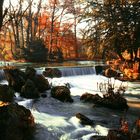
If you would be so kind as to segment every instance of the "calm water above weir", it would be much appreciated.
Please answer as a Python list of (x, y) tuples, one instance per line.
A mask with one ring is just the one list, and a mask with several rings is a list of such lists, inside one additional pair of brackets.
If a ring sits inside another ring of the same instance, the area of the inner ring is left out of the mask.
[[(40, 97), (37, 101), (29, 100), (24, 99), (17, 96), (16, 102), (30, 109), (35, 117), (35, 121), (37, 125), (37, 128), (35, 136), (35, 140), (90, 140), (91, 136), (99, 134), (100, 135), (107, 135), (108, 129), (113, 128), (119, 128), (119, 118), (125, 115), (127, 119), (129, 123), (130, 127), (132, 127), (134, 121), (140, 114), (140, 83), (136, 82), (127, 82), (121, 83), (121, 81), (111, 79), (113, 83), (115, 82), (116, 89), (122, 84), (127, 87), (125, 94), (126, 98), (131, 106), (126, 115), (123, 111), (118, 111), (109, 109), (102, 107), (94, 107), (93, 104), (86, 103), (80, 102), (80, 96), (86, 92), (94, 94), (98, 93), (98, 94), (102, 96), (104, 92), (100, 92), (97, 87), (97, 83), (101, 83), (101, 82), (105, 83), (109, 82), (107, 78), (101, 75), (96, 75), (94, 66), (99, 63), (93, 63), (91, 66), (91, 63), (87, 65), (83, 62), (81, 62), (82, 67), (75, 67), (63, 68), (59, 66), (60, 70), (64, 72), (63, 77), (59, 78), (47, 78), (53, 86), (60, 85), (64, 85), (69, 83), (70, 87), (71, 94), (74, 101), (74, 103), (63, 103), (55, 99), (50, 96), (50, 91), (46, 91), (45, 94), (47, 94), (47, 98)], [(81, 113), (85, 115), (94, 121), (95, 125), (91, 126), (87, 125), (81, 125), (79, 121), (75, 116), (76, 113)], [(44, 70), (44, 67), (36, 69), (39, 74)], [(6, 79), (0, 82), (3, 84), (7, 84)]]
[(14, 62), (0, 61), (0, 67), (7, 66), (12, 65), (10, 66), (15, 66), (21, 68), (28, 66), (32, 66), (37, 68), (42, 67), (69, 67), (84, 66), (91, 66), (100, 65), (104, 65), (104, 62), (102, 61), (65, 61), (62, 63), (54, 63), (56, 62), (52, 63), (48, 63), (50, 62), (44, 63), (27, 63), (29, 62), (25, 63), (19, 62)]

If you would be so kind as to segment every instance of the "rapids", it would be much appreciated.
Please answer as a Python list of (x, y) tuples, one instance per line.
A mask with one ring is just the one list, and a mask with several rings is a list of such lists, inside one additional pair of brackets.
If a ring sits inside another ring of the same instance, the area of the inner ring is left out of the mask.
[[(89, 140), (94, 135), (107, 135), (108, 129), (113, 128), (119, 128), (119, 121), (120, 117), (125, 116), (129, 123), (130, 127), (132, 127), (133, 123), (140, 113), (139, 107), (140, 105), (140, 94), (139, 96), (140, 88), (140, 83), (136, 83), (126, 82), (122, 83), (118, 80), (111, 79), (113, 83), (115, 83), (116, 88), (122, 84), (127, 88), (125, 93), (125, 97), (129, 102), (131, 106), (126, 115), (126, 112), (113, 110), (102, 107), (96, 107), (92, 104), (88, 103), (84, 103), (80, 101), (80, 97), (83, 93), (88, 92), (93, 94), (97, 93), (102, 96), (104, 93), (104, 91), (100, 92), (98, 88), (97, 83), (106, 83), (109, 81), (105, 76), (97, 75), (92, 67), (92, 73), (85, 73), (89, 75), (81, 74), (83, 75), (77, 74), (72, 74), (58, 78), (47, 78), (52, 86), (61, 85), (69, 85), (72, 97), (74, 99), (74, 103), (64, 103), (59, 101), (55, 99), (50, 96), (50, 91), (47, 91), (43, 94), (47, 94), (47, 98), (41, 98), (34, 100), (24, 99), (19, 97), (17, 92), (16, 95), (16, 102), (30, 109), (35, 119), (36, 124), (36, 128), (35, 140)], [(92, 126), (86, 125), (81, 125), (79, 121), (75, 116), (76, 113), (81, 113), (88, 117), (96, 123)], [(1, 79), (1, 84), (7, 84), (7, 82), (8, 81)], [(38, 73), (42, 72), (43, 68), (38, 69)], [(138, 107), (133, 106), (137, 102)]]

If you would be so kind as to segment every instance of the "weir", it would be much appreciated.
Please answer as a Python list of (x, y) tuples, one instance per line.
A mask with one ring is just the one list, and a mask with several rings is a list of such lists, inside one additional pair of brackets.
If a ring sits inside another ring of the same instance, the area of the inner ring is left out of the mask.
[(61, 72), (63, 77), (71, 76), (82, 75), (96, 74), (96, 72), (95, 67), (91, 67), (93, 66), (89, 67), (67, 67), (59, 68), (59, 69)]
[[(61, 72), (63, 77), (73, 76), (82, 75), (99, 74), (98, 73), (98, 71), (96, 66), (87, 66), (83, 67), (58, 67), (60, 68), (56, 67), (54, 68), (58, 68)], [(42, 72), (46, 69), (43, 67), (39, 68), (35, 68), (37, 73), (38, 74), (42, 74)], [(1, 68), (0, 73), (0, 80), (5, 80), (5, 75), (3, 70)], [(23, 71), (25, 70), (23, 69), (22, 69)]]
[(5, 80), (5, 74), (3, 70), (1, 68), (0, 71), (0, 81), (3, 80)]

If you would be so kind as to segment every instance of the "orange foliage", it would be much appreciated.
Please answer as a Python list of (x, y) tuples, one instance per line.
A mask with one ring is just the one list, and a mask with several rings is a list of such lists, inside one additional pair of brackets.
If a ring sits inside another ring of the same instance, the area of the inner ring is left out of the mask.
[(1, 57), (0, 59), (10, 60), (13, 60), (13, 57), (11, 51), (11, 45), (14, 45), (14, 41), (10, 39), (10, 35), (8, 34), (5, 35), (1, 34), (0, 37), (0, 43), (1, 55), (2, 59)]
[[(71, 23), (64, 23), (62, 27), (62, 24), (60, 27), (60, 22), (56, 21), (55, 20), (53, 33), (52, 37), (53, 37), (52, 51), (58, 50), (56, 49), (60, 47), (64, 55), (64, 58), (75, 58), (76, 54), (75, 53), (75, 42), (74, 35), (71, 29), (72, 25)], [(37, 31), (37, 35), (39, 35), (43, 38), (45, 43), (47, 47), (49, 47), (50, 39), (50, 35), (51, 19), (49, 13), (45, 12), (44, 12), (39, 15), (41, 16), (38, 16), (38, 23), (39, 25)], [(1, 48), (4, 48), (2, 53), (5, 58), (3, 59), (9, 60), (13, 60), (12, 54), (11, 51), (11, 47), (14, 47), (14, 40), (12, 32), (12, 41), (10, 37), (10, 34), (7, 34), (5, 38), (4, 35), (0, 35)], [(24, 24), (25, 28), (27, 26), (27, 22), (24, 22), (25, 26)], [(34, 29), (34, 22), (32, 22), (32, 26)], [(36, 16), (35, 14), (34, 16)]]
[(10, 104), (2, 101), (0, 101), (0, 107), (9, 105)]
[[(62, 51), (64, 55), (64, 58), (75, 58), (76, 54), (75, 53), (75, 46), (74, 35), (71, 30), (72, 24), (68, 23), (63, 24), (63, 26), (60, 26), (60, 22), (55, 22), (54, 25), (53, 36), (52, 34), (53, 39), (52, 50), (53, 51), (57, 50), (57, 48), (61, 48)], [(49, 16), (45, 14), (42, 14), (39, 18), (39, 22), (40, 30), (47, 28), (46, 29), (47, 35), (45, 36), (45, 40), (46, 46), (49, 46), (50, 38), (50, 29), (51, 23), (49, 19)]]

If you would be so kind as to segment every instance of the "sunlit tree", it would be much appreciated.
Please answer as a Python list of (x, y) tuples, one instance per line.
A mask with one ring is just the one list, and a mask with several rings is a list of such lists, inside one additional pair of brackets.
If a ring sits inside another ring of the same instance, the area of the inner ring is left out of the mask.
[[(131, 59), (137, 59), (137, 55), (139, 46), (139, 29), (140, 13), (139, 15), (140, 6), (139, 8), (140, 1), (130, 0), (109, 0), (99, 1), (95, 0), (93, 1), (86, 1), (86, 8), (85, 13), (83, 17), (87, 22), (88, 26), (87, 30), (85, 30), (85, 37), (87, 38), (91, 38), (91, 44), (93, 40), (96, 44), (104, 43), (104, 50), (108, 52), (106, 53), (112, 52), (117, 53), (115, 54), (119, 56), (119, 58), (123, 59), (122, 54), (123, 51), (126, 50), (131, 53)], [(109, 56), (113, 56), (113, 54), (111, 55)], [(104, 51), (103, 54), (105, 54)]]

